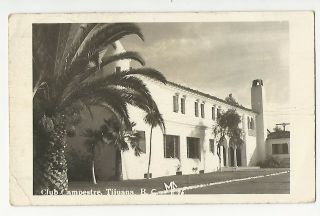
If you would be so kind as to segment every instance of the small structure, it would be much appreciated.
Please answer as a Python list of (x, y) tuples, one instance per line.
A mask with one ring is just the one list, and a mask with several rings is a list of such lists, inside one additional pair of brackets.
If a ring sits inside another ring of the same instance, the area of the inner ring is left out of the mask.
[(267, 152), (266, 150), (267, 156), (272, 157), (280, 161), (281, 165), (285, 167), (290, 167), (290, 131), (282, 130), (278, 130), (273, 132), (269, 132), (266, 142)]

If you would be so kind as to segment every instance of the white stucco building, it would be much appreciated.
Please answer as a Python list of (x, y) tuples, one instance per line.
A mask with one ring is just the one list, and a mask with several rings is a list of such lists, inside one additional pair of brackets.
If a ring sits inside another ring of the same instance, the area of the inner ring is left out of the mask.
[(282, 130), (278, 131), (270, 132), (267, 137), (266, 142), (266, 153), (268, 157), (272, 157), (277, 159), (283, 165), (281, 166), (290, 167), (290, 131), (287, 131)]
[[(189, 174), (203, 172), (211, 172), (219, 170), (219, 159), (217, 153), (217, 140), (214, 139), (213, 126), (216, 123), (219, 112), (234, 108), (241, 117), (242, 121), (241, 127), (244, 133), (244, 143), (241, 148), (233, 149), (226, 139), (223, 147), (221, 147), (223, 167), (246, 166), (253, 166), (259, 161), (265, 159), (265, 145), (264, 128), (263, 119), (263, 85), (262, 80), (254, 80), (251, 92), (253, 109), (248, 109), (243, 107), (230, 105), (223, 100), (207, 94), (170, 82), (166, 85), (161, 84), (150, 80), (145, 80), (149, 89), (161, 112), (165, 121), (166, 130), (166, 134), (163, 135), (160, 128), (155, 128), (153, 133), (152, 142), (152, 154), (151, 169), (152, 177), (156, 177), (170, 175), (175, 175), (178, 170), (185, 174)], [(135, 179), (144, 178), (147, 170), (149, 147), (150, 126), (144, 123), (143, 119), (146, 114), (142, 111), (131, 107), (130, 112), (131, 120), (137, 123), (135, 128), (142, 136), (141, 147), (145, 152), (139, 157), (135, 156), (133, 150), (123, 152), (122, 158), (123, 179)]]
[[(252, 108), (248, 108), (232, 105), (223, 100), (211, 95), (169, 81), (167, 85), (146, 79), (143, 79), (150, 91), (164, 119), (166, 128), (166, 134), (163, 134), (159, 127), (153, 129), (152, 146), (152, 157), (150, 170), (153, 178), (162, 176), (175, 175), (178, 170), (184, 174), (213, 172), (219, 170), (219, 159), (217, 153), (217, 140), (214, 139), (213, 128), (221, 111), (225, 111), (229, 109), (235, 109), (237, 113), (241, 116), (241, 127), (244, 133), (244, 143), (241, 148), (233, 149), (229, 144), (227, 138), (220, 150), (222, 154), (222, 167), (249, 166), (255, 166), (257, 162), (264, 160), (266, 153), (265, 141), (266, 137), (264, 125), (264, 90), (263, 81), (258, 79), (252, 82), (251, 95)], [(149, 151), (150, 125), (145, 124), (143, 119), (145, 115), (143, 111), (133, 107), (129, 107), (129, 113), (132, 121), (136, 123), (135, 129), (141, 134), (140, 147), (143, 151), (139, 157), (135, 155), (132, 149), (122, 152), (122, 165), (123, 179), (140, 179), (145, 178), (147, 171)], [(99, 179), (112, 179), (115, 174), (115, 151), (112, 146), (101, 145), (97, 151), (96, 160), (96, 173)], [(85, 127), (99, 127), (102, 123), (104, 118), (110, 117), (110, 113), (106, 115), (104, 110), (96, 109), (93, 111), (100, 117), (90, 120), (85, 120), (78, 130), (82, 130)], [(84, 151), (79, 147), (79, 143), (83, 142), (80, 136), (70, 140), (72, 146), (79, 152)], [(131, 63), (127, 60), (116, 63), (117, 69), (128, 69)], [(123, 49), (122, 45), (118, 43), (118, 49)], [(249, 81), (247, 85), (251, 84)]]

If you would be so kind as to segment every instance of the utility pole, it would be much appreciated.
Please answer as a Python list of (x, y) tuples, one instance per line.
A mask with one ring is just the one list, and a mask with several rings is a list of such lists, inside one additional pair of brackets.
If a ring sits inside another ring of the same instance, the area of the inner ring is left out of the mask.
[(291, 124), (289, 123), (280, 123), (275, 125), (278, 125), (276, 126), (281, 125), (283, 127), (283, 131), (285, 131), (286, 126)]

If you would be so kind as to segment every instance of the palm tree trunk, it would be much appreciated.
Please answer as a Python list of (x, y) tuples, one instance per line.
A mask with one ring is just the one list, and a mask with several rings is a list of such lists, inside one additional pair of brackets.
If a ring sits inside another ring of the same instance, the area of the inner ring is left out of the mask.
[(33, 175), (33, 191), (34, 195), (40, 195), (45, 194), (47, 190), (54, 193), (61, 195), (66, 193), (68, 188), (67, 163), (64, 151), (67, 144), (66, 141), (66, 132), (63, 126), (56, 125), (54, 131), (49, 134), (51, 135), (43, 135), (39, 137), (34, 136), (34, 148), (36, 148), (34, 152)]
[(221, 169), (221, 148), (219, 145), (218, 149), (219, 153), (218, 152), (219, 162), (219, 171), (223, 171)]
[(150, 135), (150, 139), (149, 152), (149, 157), (148, 166), (147, 177), (149, 180), (150, 176), (150, 169), (151, 157), (152, 143), (152, 137), (153, 127), (151, 127)]
[(95, 145), (92, 145), (92, 157), (91, 162), (92, 178), (93, 184), (97, 184), (95, 173), (95, 160), (94, 162), (95, 156)]
[(115, 166), (116, 170), (115, 176), (116, 174), (116, 178), (118, 181), (122, 181), (123, 180), (122, 169), (122, 164), (121, 151), (122, 150), (118, 149), (116, 151), (116, 162)]

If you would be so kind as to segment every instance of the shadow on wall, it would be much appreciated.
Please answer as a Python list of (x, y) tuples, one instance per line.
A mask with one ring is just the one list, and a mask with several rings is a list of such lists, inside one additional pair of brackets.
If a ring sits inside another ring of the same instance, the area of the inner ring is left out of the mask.
[(249, 156), (250, 160), (248, 164), (248, 166), (257, 166), (259, 164), (260, 160), (259, 160), (257, 147), (255, 147), (253, 153), (252, 151), (252, 155), (251, 158), (249, 153)]
[[(200, 139), (199, 148), (199, 158), (200, 160), (197, 164), (196, 160), (194, 160), (194, 164), (188, 164), (192, 166), (188, 167), (189, 170), (190, 168), (189, 172), (198, 173), (203, 170), (205, 169), (205, 163), (204, 165), (205, 157), (204, 147), (206, 143), (205, 136), (205, 132), (207, 128), (208, 127), (204, 125), (202, 121), (200, 121), (198, 125), (194, 127), (196, 128), (193, 130), (188, 134), (185, 136), (190, 137), (198, 138)], [(186, 140), (186, 148), (187, 152), (186, 153), (188, 152), (187, 147), (188, 149), (188, 144)], [(188, 158), (188, 155), (186, 155), (188, 160), (192, 158)]]
[[(68, 164), (68, 177), (70, 181), (91, 181), (91, 155), (87, 147), (84, 143), (86, 138), (82, 136), (83, 132), (88, 128), (93, 129), (99, 129), (102, 124), (104, 119), (109, 119), (112, 115), (112, 113), (103, 108), (97, 107), (92, 107), (93, 118), (86, 112), (82, 113), (82, 120), (80, 124), (76, 126), (76, 136), (68, 138), (68, 143), (66, 151), (66, 155)], [(100, 144), (96, 149), (95, 162), (95, 169), (97, 180), (107, 180), (115, 178), (115, 148), (104, 144)]]

